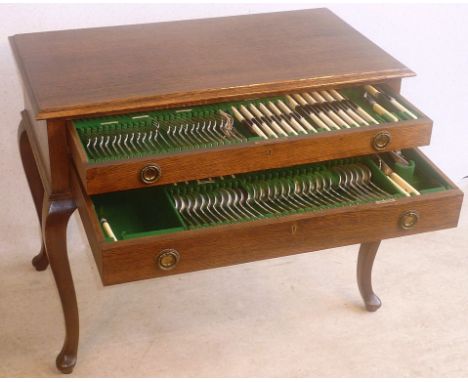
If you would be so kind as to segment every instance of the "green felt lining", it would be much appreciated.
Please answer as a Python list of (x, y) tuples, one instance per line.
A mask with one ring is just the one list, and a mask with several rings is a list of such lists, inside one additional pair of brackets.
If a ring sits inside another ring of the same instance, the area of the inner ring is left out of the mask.
[(395, 163), (393, 166), (394, 171), (405, 180), (410, 183), (414, 182), (415, 164), (414, 160), (409, 160), (409, 165), (405, 165), (400, 163)]
[[(314, 164), (302, 165), (283, 169), (262, 171), (238, 175), (234, 178), (225, 176), (223, 180), (217, 179), (216, 184), (193, 181), (176, 185), (159, 186), (148, 188), (110, 193), (92, 196), (95, 211), (99, 219), (106, 218), (113, 230), (118, 240), (160, 235), (189, 229), (175, 208), (171, 197), (172, 193), (183, 193), (194, 189), (208, 193), (214, 187), (242, 185), (246, 190), (251, 182), (262, 180), (272, 181), (278, 176), (283, 176), (304, 171), (326, 171), (335, 165), (357, 163), (361, 162), (367, 165), (372, 171), (372, 181), (380, 187), (391, 194), (395, 199), (403, 197), (371, 158), (371, 156), (336, 160)], [(423, 194), (442, 191), (450, 188), (439, 175), (435, 173), (427, 163), (411, 151), (404, 151), (404, 155), (414, 163), (414, 172), (411, 179), (405, 179)], [(332, 203), (318, 209), (329, 208), (336, 208), (346, 205), (353, 205), (379, 201), (375, 199), (364, 202), (342, 203)], [(314, 209), (294, 210), (279, 216), (304, 212), (314, 211)], [(279, 215), (265, 215), (261, 218), (275, 218)], [(335, 176), (334, 182), (338, 181)]]
[(414, 151), (410, 150), (402, 150), (402, 151), (406, 158), (415, 163), (415, 167), (414, 171), (413, 176), (410, 182), (412, 186), (419, 190), (422, 194), (434, 192), (438, 192), (446, 190), (450, 188), (450, 187), (440, 175), (434, 171), (430, 164), (420, 158)]
[[(166, 193), (164, 187), (154, 187), (141, 189), (109, 193), (92, 196), (92, 200), (94, 204), (95, 211), (99, 219), (106, 218), (118, 240), (166, 233), (179, 231), (185, 229), (184, 223), (178, 213), (170, 202)], [(112, 240), (107, 235), (103, 232), (108, 241)]]
[[(253, 104), (257, 106), (261, 102), (281, 100), (287, 104), (286, 96), (270, 97), (205, 105), (188, 108), (160, 110), (138, 113), (81, 119), (72, 122), (81, 141), (89, 163), (96, 163), (133, 158), (141, 158), (163, 154), (180, 152), (190, 150), (213, 148), (223, 145), (233, 145), (248, 142), (253, 142), (264, 139), (253, 134), (246, 125), (234, 120), (234, 126), (246, 139), (241, 141), (226, 138), (225, 142), (207, 142), (203, 144), (196, 144), (181, 146), (170, 141), (163, 144), (164, 148), (157, 149), (148, 147), (144, 149), (140, 147), (131, 154), (100, 153), (91, 153), (87, 151), (86, 146), (89, 138), (113, 135), (120, 133), (127, 134), (142, 134), (151, 130), (153, 120), (179, 122), (185, 119), (198, 118), (208, 118), (216, 116), (220, 109), (229, 114), (232, 105), (238, 107), (242, 105)], [(377, 114), (363, 97), (365, 91), (363, 87), (352, 87), (339, 90), (341, 92), (382, 124), (389, 121)], [(402, 120), (410, 119), (405, 114), (394, 109), (392, 105), (384, 105), (387, 109), (395, 114)], [(388, 88), (378, 85), (388, 93), (411, 110), (401, 97), (395, 94)], [(326, 129), (319, 128), (309, 117), (304, 117), (311, 125), (315, 126), (318, 132), (309, 134), (318, 134), (327, 133)], [(160, 135), (164, 136), (166, 129), (161, 129)]]
[[(380, 123), (393, 122), (393, 121), (387, 118), (381, 116), (375, 112), (370, 104), (366, 101), (364, 97), (365, 89), (362, 87), (354, 87), (352, 88), (348, 88), (342, 89), (342, 93), (346, 95), (347, 97), (358, 105), (371, 115)], [(395, 115), (402, 121), (413, 119), (406, 113), (402, 112), (397, 109), (390, 103), (379, 100), (377, 101), (390, 112)], [(391, 91), (387, 86), (381, 85), (377, 85), (377, 87), (385, 91), (385, 93), (393, 97), (404, 106), (418, 116), (418, 113), (411, 108), (402, 98)]]

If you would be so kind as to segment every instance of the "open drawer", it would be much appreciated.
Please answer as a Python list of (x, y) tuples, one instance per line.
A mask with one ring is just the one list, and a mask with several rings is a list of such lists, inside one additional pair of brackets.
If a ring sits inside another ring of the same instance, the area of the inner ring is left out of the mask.
[(276, 168), (346, 157), (427, 145), (430, 141), (432, 121), (415, 107), (384, 84), (292, 92), (286, 95), (198, 106), (187, 109), (150, 111), (142, 113), (75, 120), (71, 121), (68, 131), (72, 156), (84, 188), (88, 194), (95, 194), (168, 184), (178, 181), (190, 180)]
[[(334, 247), (453, 227), (457, 225), (463, 194), (418, 150), (404, 150), (404, 156), (410, 164), (404, 168), (391, 164), (397, 173), (421, 195), (405, 194), (398, 185), (383, 173), (381, 163), (373, 157), (360, 157), (308, 165), (285, 169), (245, 174), (221, 179), (186, 183), (90, 196), (86, 195), (76, 175), (73, 175), (74, 190), (80, 212), (104, 285), (223, 266)], [(117, 241), (113, 240), (101, 222), (104, 217)], [(188, 207), (189, 200), (198, 204)], [(381, 156), (386, 163), (388, 157)]]

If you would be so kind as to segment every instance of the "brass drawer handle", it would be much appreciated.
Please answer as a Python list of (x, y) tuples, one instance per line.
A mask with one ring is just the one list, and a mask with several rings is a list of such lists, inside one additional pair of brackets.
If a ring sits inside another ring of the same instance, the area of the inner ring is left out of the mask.
[(165, 271), (171, 270), (175, 268), (180, 259), (180, 254), (174, 249), (165, 249), (160, 252), (156, 258), (157, 266), (158, 264), (159, 268)]
[(390, 132), (386, 131), (382, 131), (380, 132), (374, 136), (372, 143), (373, 148), (378, 151), (381, 151), (387, 148), (391, 141), (391, 136)]
[(416, 225), (419, 220), (419, 214), (415, 211), (407, 211), (401, 215), (399, 223), (400, 223), (400, 227), (403, 229), (408, 230), (412, 228)]
[(160, 179), (161, 175), (161, 171), (160, 167), (154, 164), (149, 164), (142, 168), (140, 172), (140, 178), (143, 183), (147, 184), (151, 184), (155, 182)]

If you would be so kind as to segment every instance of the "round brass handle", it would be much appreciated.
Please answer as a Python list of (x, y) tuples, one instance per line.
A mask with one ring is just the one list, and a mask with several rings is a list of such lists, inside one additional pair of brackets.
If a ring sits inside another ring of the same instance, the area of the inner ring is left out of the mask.
[(373, 148), (378, 151), (382, 151), (383, 150), (390, 144), (391, 140), (391, 136), (390, 132), (386, 131), (382, 131), (380, 132), (374, 136), (372, 143)]
[(180, 254), (174, 249), (165, 249), (160, 252), (156, 258), (156, 262), (160, 269), (166, 271), (174, 269), (180, 259)]
[(407, 211), (401, 215), (399, 223), (401, 228), (407, 230), (412, 228), (416, 225), (419, 220), (419, 214), (415, 211)]
[(161, 175), (161, 171), (160, 167), (154, 164), (149, 164), (142, 168), (140, 172), (140, 178), (143, 183), (147, 184), (151, 184), (155, 182), (159, 179)]

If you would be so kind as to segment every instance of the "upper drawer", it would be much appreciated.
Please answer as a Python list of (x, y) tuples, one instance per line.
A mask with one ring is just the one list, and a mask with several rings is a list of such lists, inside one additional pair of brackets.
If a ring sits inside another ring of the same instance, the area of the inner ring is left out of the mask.
[(426, 145), (430, 142), (432, 121), (414, 106), (383, 84), (295, 93), (273, 97), (208, 105), (176, 110), (163, 110), (127, 115), (122, 115), (72, 121), (69, 131), (72, 155), (85, 189), (90, 194), (138, 188), (149, 186), (280, 167)]

